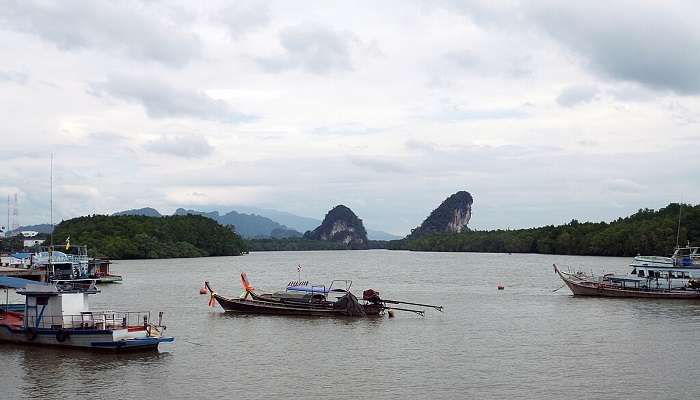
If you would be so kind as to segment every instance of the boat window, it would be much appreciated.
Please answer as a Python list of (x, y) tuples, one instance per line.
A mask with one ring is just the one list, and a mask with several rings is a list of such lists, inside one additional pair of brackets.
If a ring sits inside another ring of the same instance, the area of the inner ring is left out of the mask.
[(635, 267), (631, 273), (632, 275), (636, 275), (637, 273), (637, 271)]
[(39, 305), (47, 305), (48, 303), (48, 297), (46, 296), (38, 296), (36, 299), (36, 304)]
[(644, 270), (642, 270), (640, 269), (638, 273), (638, 277), (644, 277), (645, 275)]

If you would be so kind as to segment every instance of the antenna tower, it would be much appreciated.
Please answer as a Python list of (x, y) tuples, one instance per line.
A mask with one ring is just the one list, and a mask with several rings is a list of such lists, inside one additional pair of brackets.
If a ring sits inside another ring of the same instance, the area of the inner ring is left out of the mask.
[(16, 230), (19, 226), (19, 217), (18, 200), (18, 196), (16, 192), (14, 195), (14, 205), (12, 213), (13, 218), (12, 223), (11, 230)]

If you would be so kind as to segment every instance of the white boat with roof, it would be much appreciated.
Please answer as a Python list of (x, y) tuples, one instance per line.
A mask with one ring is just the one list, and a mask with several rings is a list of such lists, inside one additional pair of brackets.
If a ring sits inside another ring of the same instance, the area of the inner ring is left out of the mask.
[(6, 290), (15, 289), (18, 294), (25, 296), (24, 306), (8, 305), (0, 307), (0, 341), (28, 344), (121, 351), (150, 351), (157, 350), (159, 343), (171, 342), (175, 339), (163, 335), (166, 328), (162, 323), (162, 311), (158, 316), (158, 323), (152, 321), (150, 312), (142, 312), (97, 311), (89, 309), (88, 296), (99, 293), (93, 281), (87, 285), (75, 283), (42, 283), (18, 278), (0, 277), (0, 287)]
[(644, 256), (640, 255), (636, 256), (630, 266), (635, 267), (640, 267), (645, 268), (649, 267), (668, 268), (681, 266), (691, 269), (700, 269), (700, 246), (690, 246), (690, 242), (685, 247), (676, 247), (673, 254), (669, 257), (657, 256)]

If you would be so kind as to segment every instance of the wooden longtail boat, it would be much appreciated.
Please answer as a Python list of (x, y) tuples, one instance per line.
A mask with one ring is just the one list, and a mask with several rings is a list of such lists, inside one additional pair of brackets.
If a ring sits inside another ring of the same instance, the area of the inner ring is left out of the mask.
[[(209, 282), (205, 282), (205, 286), (210, 294), (209, 306), (213, 307), (217, 302), (227, 312), (247, 314), (264, 314), (279, 315), (351, 317), (379, 316), (384, 314), (385, 310), (397, 310), (413, 312), (423, 316), (425, 311), (387, 306), (387, 304), (407, 304), (425, 307), (430, 307), (442, 312), (442, 306), (437, 306), (380, 299), (378, 292), (371, 289), (364, 291), (362, 300), (358, 300), (350, 291), (352, 281), (346, 280), (334, 280), (328, 288), (322, 285), (304, 286), (288, 286), (286, 290), (272, 293), (258, 293), (248, 281), (245, 273), (241, 273), (241, 280), (244, 290), (243, 294), (240, 298), (221, 296), (211, 288)], [(339, 283), (345, 283), (345, 288), (334, 287)], [(332, 299), (333, 294), (338, 297)]]
[(634, 276), (617, 276), (613, 275), (595, 276), (561, 271), (555, 264), (554, 270), (569, 288), (574, 296), (586, 296), (632, 298), (671, 299), (681, 299), (700, 300), (700, 289), (688, 287), (676, 288), (650, 284), (650, 278), (641, 278)]

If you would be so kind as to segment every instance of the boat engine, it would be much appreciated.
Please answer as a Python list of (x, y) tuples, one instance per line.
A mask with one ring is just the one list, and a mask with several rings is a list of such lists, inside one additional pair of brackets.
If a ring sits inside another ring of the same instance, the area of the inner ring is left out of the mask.
[(368, 289), (364, 291), (363, 292), (363, 300), (365, 300), (375, 304), (378, 304), (382, 302), (382, 300), (379, 295), (379, 292), (372, 289)]

